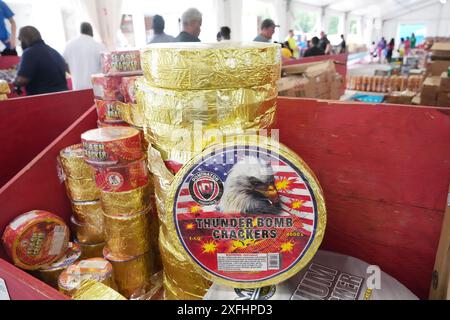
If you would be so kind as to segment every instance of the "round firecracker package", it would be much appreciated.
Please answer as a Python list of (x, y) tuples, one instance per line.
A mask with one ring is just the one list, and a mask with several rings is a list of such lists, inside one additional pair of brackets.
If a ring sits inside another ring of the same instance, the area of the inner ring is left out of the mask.
[(134, 76), (132, 77), (123, 77), (121, 80), (121, 91), (124, 98), (124, 102), (127, 103), (136, 103), (136, 81), (142, 77), (138, 76)]
[(102, 66), (103, 74), (108, 75), (120, 75), (124, 76), (131, 75), (138, 75), (142, 74), (140, 51), (138, 50), (117, 50), (119, 51), (105, 52), (101, 54), (101, 62)]
[(83, 260), (71, 265), (60, 274), (58, 281), (60, 291), (69, 296), (73, 294), (82, 284), (85, 280), (95, 280), (114, 288), (115, 286), (113, 275), (113, 267), (108, 261), (102, 258), (93, 258), (91, 259)]
[(94, 175), (93, 169), (85, 163), (84, 158), (84, 154), (82, 144), (77, 144), (63, 149), (60, 153), (58, 157), (58, 163), (59, 175), (62, 182), (68, 178), (80, 180), (87, 179), (92, 179)]
[(110, 127), (91, 130), (86, 132), (81, 135), (84, 150), (84, 154), (86, 162), (94, 166), (104, 166), (113, 165), (121, 163), (126, 163), (138, 160), (143, 157), (141, 132), (133, 128), (125, 127)]
[(39, 210), (35, 210), (24, 214), (13, 220), (6, 228), (2, 238), (5, 250), (16, 266), (26, 270), (36, 270), (50, 265), (62, 257), (66, 251), (69, 241), (69, 229), (61, 218), (49, 212)]
[(102, 100), (113, 101), (123, 101), (124, 99), (121, 90), (122, 76), (106, 76), (102, 74), (96, 74), (91, 76), (93, 88), (95, 98)]
[(100, 128), (117, 127), (129, 127), (131, 126), (127, 123), (123, 121), (111, 122), (103, 122), (99, 120), (97, 122), (97, 127)]
[(63, 257), (54, 263), (47, 267), (41, 269), (36, 272), (37, 277), (46, 283), (53, 287), (57, 289), (58, 287), (58, 278), (61, 273), (69, 266), (74, 263), (80, 258), (82, 253), (81, 250), (80, 245), (70, 242), (66, 251)]
[(84, 244), (80, 242), (75, 239), (74, 242), (80, 246), (81, 250), (81, 255), (80, 259), (87, 259), (99, 257), (103, 257), (103, 251), (105, 244), (106, 243), (92, 244)]
[(122, 122), (118, 105), (121, 102), (117, 101), (108, 101), (100, 100), (96, 99), (95, 102), (99, 121), (106, 122), (106, 123), (111, 122), (115, 123), (120, 122)]
[(326, 223), (326, 209), (322, 190), (312, 171), (302, 159), (282, 144), (268, 138), (253, 136), (241, 136), (235, 138), (234, 142), (216, 145), (207, 149), (187, 163), (176, 176), (167, 199), (170, 232), (177, 236), (178, 242), (202, 273), (212, 280), (229, 286), (246, 288), (277, 284), (293, 276), (308, 264), (318, 249), (323, 239)]
[(104, 167), (97, 167), (95, 170), (95, 179), (97, 187), (102, 191), (111, 192), (126, 192), (147, 185), (149, 181), (149, 175), (146, 163), (146, 158), (126, 164)]

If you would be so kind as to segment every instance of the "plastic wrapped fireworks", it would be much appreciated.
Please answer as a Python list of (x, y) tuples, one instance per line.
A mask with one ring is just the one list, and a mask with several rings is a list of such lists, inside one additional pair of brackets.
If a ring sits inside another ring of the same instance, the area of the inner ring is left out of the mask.
[(119, 76), (106, 76), (102, 74), (92, 75), (92, 80), (94, 95), (96, 99), (107, 101), (123, 101), (124, 99), (123, 95), (121, 90), (120, 90), (123, 77)]
[(124, 102), (127, 103), (135, 104), (136, 102), (136, 81), (137, 81), (143, 77), (141, 76), (136, 76), (132, 77), (123, 77), (121, 80), (120, 88), (123, 96), (124, 98)]
[(234, 43), (207, 44), (195, 43), (180, 43), (158, 44), (151, 45), (144, 49), (142, 59), (144, 75), (151, 86), (175, 89), (188, 89), (241, 88), (258, 86), (276, 82), (281, 77), (281, 51), (279, 45), (262, 43)]
[(47, 267), (60, 259), (66, 252), (69, 242), (69, 229), (61, 218), (52, 213), (40, 210), (34, 210), (19, 216), (8, 225), (3, 233), (2, 240), (6, 253), (12, 260), (17, 267), (27, 270), (36, 270)]
[(122, 119), (119, 111), (119, 107), (120, 101), (108, 101), (100, 100), (96, 99), (95, 102), (99, 121), (103, 122), (104, 123), (114, 123), (114, 124), (122, 122)]
[(103, 251), (105, 244), (106, 243), (90, 244), (85, 244), (81, 243), (76, 240), (74, 241), (79, 245), (81, 250), (81, 254), (80, 259), (84, 260), (86, 259), (103, 257)]
[(95, 280), (115, 289), (116, 287), (113, 276), (113, 269), (111, 264), (106, 260), (102, 258), (91, 258), (93, 259), (82, 260), (70, 266), (60, 274), (58, 281), (59, 290), (66, 295), (71, 296), (79, 289), (85, 280)]
[(82, 223), (76, 220), (74, 216), (71, 217), (71, 224), (73, 232), (76, 238), (79, 243), (88, 244), (97, 244), (105, 242), (105, 226), (104, 219), (102, 215), (96, 217), (96, 220), (92, 219), (89, 223)]
[(127, 298), (138, 297), (146, 293), (151, 286), (151, 278), (154, 271), (154, 258), (152, 252), (150, 251), (142, 255), (136, 256), (113, 255), (105, 248), (104, 253), (105, 258), (113, 265), (115, 279), (119, 292)]
[(102, 70), (104, 75), (110, 76), (115, 75), (120, 75), (124, 76), (128, 75), (138, 75), (142, 74), (140, 51), (138, 50), (116, 50), (118, 51), (106, 52), (102, 53), (101, 56)]
[(111, 216), (117, 216), (132, 215), (136, 214), (145, 210), (149, 207), (150, 203), (150, 196), (152, 191), (151, 182), (145, 186), (134, 189), (129, 191), (123, 192), (108, 192), (102, 191), (101, 194), (102, 207), (106, 215)]
[(74, 263), (81, 258), (81, 249), (79, 245), (75, 243), (69, 243), (67, 250), (63, 257), (54, 263), (47, 267), (41, 269), (35, 272), (35, 275), (44, 282), (53, 287), (58, 289), (58, 279), (60, 274), (69, 266)]

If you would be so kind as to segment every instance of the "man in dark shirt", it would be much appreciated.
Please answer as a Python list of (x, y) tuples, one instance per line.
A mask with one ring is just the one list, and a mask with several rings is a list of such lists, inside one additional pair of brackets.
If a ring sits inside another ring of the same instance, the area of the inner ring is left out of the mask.
[(313, 37), (311, 41), (312, 45), (312, 47), (306, 50), (304, 54), (304, 57), (308, 57), (324, 55), (325, 54), (323, 50), (319, 47), (319, 41), (318, 37)]
[(200, 42), (199, 36), (201, 32), (202, 19), (202, 15), (200, 11), (194, 8), (190, 8), (183, 14), (181, 19), (183, 30), (175, 39), (175, 42)]
[(57, 51), (46, 45), (37, 29), (31, 26), (27, 26), (22, 28), (19, 33), (19, 40), (23, 49), (23, 53), (16, 78), (14, 82), (18, 87), (25, 87), (27, 95), (33, 95), (64, 91), (68, 90), (66, 75), (67, 68), (63, 57)]
[(319, 42), (319, 46), (320, 48), (324, 53), (325, 54), (327, 50), (327, 48), (330, 43), (330, 41), (328, 39), (326, 34), (322, 31), (320, 34), (321, 38)]

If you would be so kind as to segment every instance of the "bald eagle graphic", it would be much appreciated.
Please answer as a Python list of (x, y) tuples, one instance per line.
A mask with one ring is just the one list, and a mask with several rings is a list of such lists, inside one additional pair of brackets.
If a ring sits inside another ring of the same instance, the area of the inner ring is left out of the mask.
[(281, 214), (281, 209), (279, 196), (275, 186), (275, 181), (273, 169), (270, 163), (259, 158), (253, 157), (246, 157), (235, 165), (229, 173), (224, 186), (224, 192), (219, 205), (220, 211), (224, 213), (261, 214)]

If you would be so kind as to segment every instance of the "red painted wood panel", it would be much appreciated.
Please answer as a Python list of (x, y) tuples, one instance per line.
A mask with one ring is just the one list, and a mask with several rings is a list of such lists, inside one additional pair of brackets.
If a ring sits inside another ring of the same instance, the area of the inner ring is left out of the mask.
[(93, 94), (92, 90), (75, 91), (14, 99), (0, 102), (0, 143), (2, 152), (0, 154), (0, 188), (34, 158), (89, 108), (92, 104), (93, 98)]
[(70, 300), (67, 297), (25, 272), (16, 268), (4, 260), (0, 259), (0, 278), (4, 279), (10, 296), (11, 300)]
[(279, 113), (276, 127), (280, 128), (280, 140), (297, 153), (307, 162), (316, 174), (324, 190), (328, 209), (329, 221), (324, 244), (325, 248), (360, 258), (370, 263), (376, 264), (402, 282), (421, 298), (427, 298), (442, 223), (450, 177), (450, 117), (437, 108), (387, 105), (365, 105), (284, 98), (279, 100)]
[(15, 67), (19, 64), (20, 60), (20, 57), (16, 56), (0, 56), (0, 68), (1, 70), (10, 69)]

